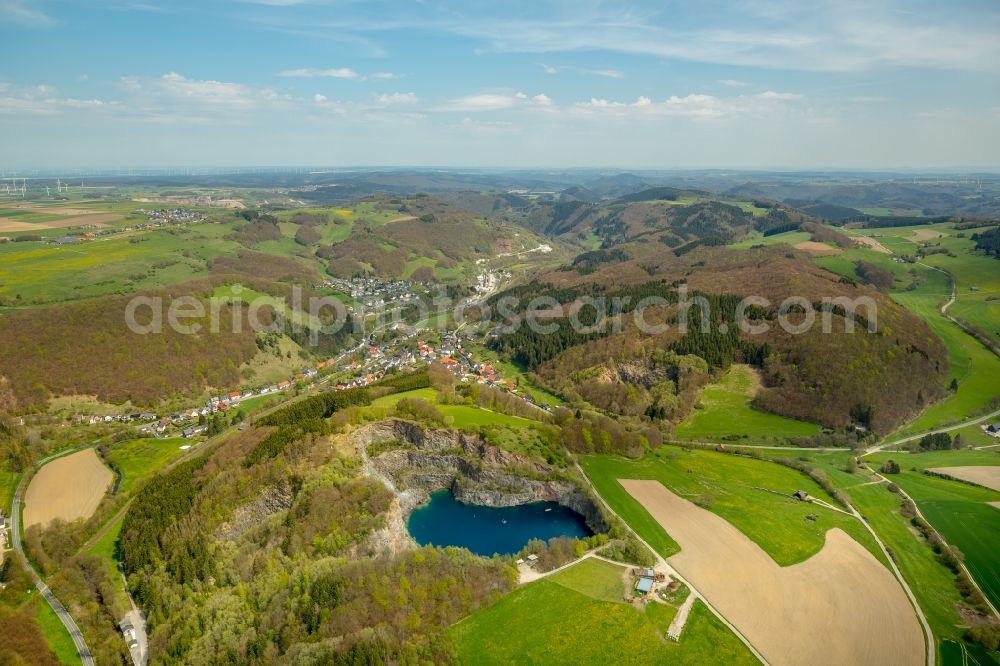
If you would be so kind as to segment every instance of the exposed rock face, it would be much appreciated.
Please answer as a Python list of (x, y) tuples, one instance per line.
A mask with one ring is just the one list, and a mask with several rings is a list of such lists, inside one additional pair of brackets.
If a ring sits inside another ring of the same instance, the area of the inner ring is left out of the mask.
[[(532, 460), (524, 456), (488, 445), (479, 436), (452, 430), (424, 430), (414, 423), (399, 419), (390, 419), (362, 427), (353, 433), (352, 439), (373, 475), (381, 477), (404, 501), (400, 503), (411, 510), (425, 501), (431, 492), (448, 488), (459, 502), (496, 507), (514, 506), (539, 501), (555, 501), (580, 513), (594, 531), (605, 531), (607, 527), (597, 506), (584, 490), (572, 481), (562, 478), (554, 467)], [(370, 444), (397, 441), (401, 446), (369, 459), (366, 450)]]
[(652, 367), (646, 362), (632, 360), (623, 362), (617, 363), (617, 371), (618, 377), (622, 382), (634, 384), (642, 386), (648, 389), (665, 379), (669, 378), (669, 371), (665, 366), (657, 367)]
[(294, 500), (294, 494), (292, 488), (287, 484), (283, 482), (277, 485), (268, 487), (254, 500), (237, 508), (230, 519), (219, 526), (219, 534), (222, 539), (229, 540), (234, 540), (256, 525), (260, 524), (264, 519), (271, 515), (291, 508)]

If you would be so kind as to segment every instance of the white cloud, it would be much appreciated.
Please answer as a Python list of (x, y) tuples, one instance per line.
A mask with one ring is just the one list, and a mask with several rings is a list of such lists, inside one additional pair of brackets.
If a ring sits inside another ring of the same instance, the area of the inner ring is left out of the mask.
[(759, 94), (756, 97), (769, 100), (792, 101), (797, 101), (803, 99), (802, 95), (794, 93), (786, 93), (771, 91), (770, 90)]
[(444, 108), (444, 110), (458, 111), (491, 111), (511, 108), (517, 104), (517, 99), (514, 95), (496, 94), (479, 94), (456, 98), (450, 101)]
[(787, 0), (749, 0), (727, 5), (725, 12), (682, 12), (678, 21), (656, 4), (623, 8), (616, 3), (541, 3), (529, 19), (486, 4), (473, 13), (456, 7), (436, 13), (433, 19), (418, 13), (400, 12), (390, 20), (381, 15), (354, 16), (328, 22), (327, 27), (373, 33), (393, 29), (432, 30), (483, 41), (499, 52), (546, 54), (592, 52), (639, 54), (663, 58), (749, 67), (805, 71), (862, 71), (882, 67), (896, 67), (995, 71), (1000, 69), (1000, 16), (986, 3), (958, 11), (948, 3), (922, 3), (919, 13), (901, 0), (855, 3), (832, 0), (798, 3)]
[(647, 96), (640, 96), (633, 102), (624, 102), (600, 98), (591, 98), (588, 102), (578, 103), (569, 108), (569, 112), (579, 114), (605, 114), (615, 116), (625, 116), (635, 114), (642, 116), (668, 116), (698, 120), (710, 120), (740, 116), (770, 116), (780, 111), (793, 108), (790, 103), (801, 101), (803, 96), (793, 93), (778, 93), (770, 91), (755, 95), (744, 95), (723, 98), (705, 94), (694, 93), (683, 96), (673, 95), (660, 103)]
[(336, 78), (350, 80), (356, 80), (360, 78), (358, 73), (349, 68), (331, 68), (327, 69), (305, 68), (297, 69), (285, 70), (278, 72), (277, 76), (281, 77), (298, 78)]
[(156, 91), (163, 93), (167, 96), (201, 105), (216, 107), (240, 107), (245, 108), (253, 106), (262, 100), (273, 99), (277, 94), (267, 89), (255, 90), (243, 84), (208, 80), (189, 79), (175, 72), (170, 72), (162, 76), (155, 84)]
[(320, 104), (326, 102), (328, 98), (325, 96), (321, 94), (315, 94), (313, 99), (315, 103)]
[(558, 73), (559, 71), (558, 67), (542, 64), (543, 71), (547, 74), (553, 75)]
[(416, 105), (419, 101), (418, 96), (412, 92), (401, 93), (396, 92), (389, 94), (381, 94), (376, 97), (376, 103), (383, 106), (404, 105)]
[(391, 80), (398, 79), (400, 75), (390, 72), (375, 72), (371, 74), (370, 73), (369, 78), (379, 80)]
[[(713, 96), (701, 94), (690, 94), (684, 97), (672, 96), (665, 102), (664, 108), (668, 114), (700, 119), (720, 118), (725, 112), (724, 105), (720, 99)], [(646, 105), (653, 109), (655, 105)]]
[(752, 84), (743, 81), (731, 79), (723, 79), (718, 82), (726, 86), (733, 87), (750, 87)]
[(27, 0), (0, 0), (0, 25), (9, 24), (33, 27), (44, 27), (53, 25), (57, 22), (43, 11), (32, 6), (38, 4)]
[(90, 99), (81, 99), (56, 96), (57, 89), (48, 85), (38, 85), (14, 90), (10, 84), (0, 84), (0, 113), (16, 113), (34, 115), (52, 115), (64, 109), (82, 110), (103, 108), (120, 105), (118, 101), (106, 101), (94, 98)]
[(858, 103), (879, 103), (884, 102), (888, 100), (888, 98), (883, 96), (857, 96), (851, 98), (851, 101)]
[(612, 69), (581, 69), (580, 72), (584, 74), (617, 79), (624, 78), (624, 73), (618, 70)]
[(518, 108), (531, 108), (552, 107), (552, 100), (546, 95), (541, 93), (530, 97), (522, 91), (518, 91), (512, 94), (508, 93), (485, 93), (461, 97), (453, 99), (437, 109), (439, 111), (476, 112), (497, 111)]

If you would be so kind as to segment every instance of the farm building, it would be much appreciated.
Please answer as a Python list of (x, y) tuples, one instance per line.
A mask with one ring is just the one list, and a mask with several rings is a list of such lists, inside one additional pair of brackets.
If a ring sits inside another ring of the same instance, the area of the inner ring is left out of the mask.
[(650, 593), (652, 591), (653, 583), (653, 579), (644, 577), (639, 579), (635, 589), (638, 594), (643, 595)]

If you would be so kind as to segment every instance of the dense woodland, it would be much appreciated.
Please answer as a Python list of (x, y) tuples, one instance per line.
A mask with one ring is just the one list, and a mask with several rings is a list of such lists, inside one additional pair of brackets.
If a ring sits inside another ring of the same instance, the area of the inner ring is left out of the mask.
[[(152, 663), (216, 664), (222, 661), (246, 664), (305, 663), (316, 664), (446, 662), (454, 658), (442, 631), (454, 622), (512, 589), (517, 574), (506, 560), (478, 558), (463, 550), (423, 548), (395, 555), (379, 548), (370, 536), (383, 525), (393, 497), (381, 483), (360, 475), (355, 457), (331, 445), (337, 410), (368, 402), (368, 390), (315, 395), (270, 414), (262, 423), (197, 458), (175, 467), (139, 492), (123, 526), (119, 552), (137, 601), (150, 612)], [(428, 374), (394, 376), (372, 390), (405, 390), (428, 385)], [(293, 426), (295, 435), (263, 456), (256, 454), (273, 434)], [(298, 428), (292, 424), (319, 422), (323, 427)]]
[[(617, 329), (606, 322), (587, 334), (573, 330), (568, 319), (554, 319), (558, 334), (546, 336), (523, 326), (513, 332), (500, 334), (491, 343), (494, 348), (533, 371), (552, 389), (568, 397), (579, 397), (610, 414), (621, 416), (647, 415), (676, 421), (690, 408), (689, 392), (676, 383), (669, 391), (658, 390), (655, 402), (649, 380), (633, 381), (621, 368), (646, 365), (654, 349), (704, 359), (710, 374), (738, 361), (753, 364), (763, 371), (764, 387), (754, 405), (769, 411), (838, 428), (856, 424), (885, 433), (945, 393), (948, 362), (945, 348), (924, 323), (878, 292), (828, 274), (797, 255), (772, 247), (740, 252), (704, 247), (680, 257), (665, 257), (641, 243), (627, 245), (629, 259), (595, 265), (593, 272), (550, 271), (531, 283), (493, 297), (493, 304), (507, 295), (524, 303), (536, 296), (548, 296), (565, 305), (586, 297), (634, 294), (638, 297), (655, 293), (671, 304), (678, 301), (677, 288), (685, 285), (690, 300), (705, 298), (711, 313), (709, 329), (703, 330), (698, 305), (688, 310), (688, 331), (683, 336), (678, 327), (677, 307), (653, 308), (647, 319), (673, 325), (664, 334), (648, 335), (638, 331), (630, 316), (619, 317)], [(743, 295), (763, 296), (772, 304), (768, 307), (752, 306), (743, 313), (748, 324), (768, 324), (766, 334), (747, 335), (734, 326), (734, 310)], [(812, 319), (815, 323), (804, 332), (790, 333), (777, 326), (777, 305), (790, 295), (803, 299), (787, 309), (788, 322), (794, 326)], [(868, 303), (850, 313), (825, 298), (868, 299)], [(616, 311), (629, 314), (628, 305)], [(875, 271), (865, 274), (878, 281)]]
[(975, 234), (971, 237), (976, 243), (975, 247), (1000, 260), (1000, 226), (993, 229)]
[[(238, 367), (256, 352), (254, 334), (245, 321), (241, 332), (233, 333), (231, 328), (221, 325), (219, 333), (211, 334), (205, 325), (198, 334), (186, 335), (175, 331), (164, 322), (162, 334), (137, 335), (128, 330), (125, 312), (130, 299), (120, 295), (60, 306), (11, 312), (0, 318), (0, 336), (7, 344), (0, 345), (0, 375), (5, 376), (19, 408), (40, 408), (54, 395), (93, 395), (104, 401), (120, 403), (129, 400), (136, 404), (150, 404), (181, 393), (200, 393), (208, 386), (226, 387), (239, 383)], [(178, 292), (164, 290), (150, 295), (162, 297), (165, 309)], [(135, 317), (140, 325), (151, 321), (148, 309), (140, 309)], [(232, 321), (231, 309), (227, 306), (220, 309), (222, 322)]]

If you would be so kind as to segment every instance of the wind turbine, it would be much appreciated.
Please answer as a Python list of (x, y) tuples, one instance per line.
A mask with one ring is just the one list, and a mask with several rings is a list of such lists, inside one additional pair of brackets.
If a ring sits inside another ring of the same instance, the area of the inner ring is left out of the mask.
[(46, 196), (49, 197), (50, 195), (50, 190), (49, 186), (46, 186)]

